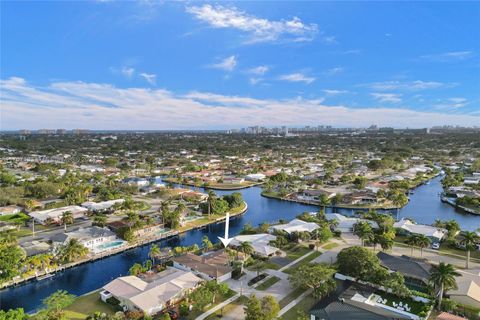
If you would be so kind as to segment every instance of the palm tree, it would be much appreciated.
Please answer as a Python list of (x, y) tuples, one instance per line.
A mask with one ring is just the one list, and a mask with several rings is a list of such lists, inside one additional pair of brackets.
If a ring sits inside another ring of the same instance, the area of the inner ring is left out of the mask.
[(319, 203), (319, 205), (324, 211), (326, 207), (331, 204), (331, 202), (327, 195), (323, 193), (320, 196)]
[(63, 225), (64, 223), (64, 228), (66, 232), (67, 226), (67, 224), (73, 224), (74, 220), (72, 212), (68, 211), (66, 211), (62, 214), (61, 221)]
[(216, 195), (214, 191), (210, 190), (208, 192), (208, 197), (207, 201), (208, 207), (208, 217), (210, 220), (210, 217), (212, 210), (214, 204), (216, 200)]
[(242, 252), (246, 257), (254, 252), (254, 249), (251, 243), (252, 242), (245, 241), (240, 244), (238, 248), (238, 251)]
[(429, 247), (431, 243), (431, 239), (424, 235), (419, 235), (417, 238), (417, 246), (421, 247), (420, 248), (421, 253), (421, 257), (423, 257), (423, 249)]
[(129, 225), (129, 229), (131, 230), (132, 226), (134, 226), (138, 225), (139, 219), (139, 215), (134, 211), (128, 211), (127, 214), (126, 221), (127, 221)]
[(418, 236), (416, 234), (412, 234), (408, 236), (405, 242), (405, 243), (409, 245), (411, 249), (411, 256), (413, 256), (413, 253), (414, 247), (418, 245)]
[(155, 258), (159, 256), (160, 256), (161, 252), (160, 249), (157, 244), (152, 244), (154, 245), (151, 245), (148, 256), (152, 259), (153, 265), (155, 265)]
[(366, 241), (372, 241), (374, 236), (374, 234), (371, 226), (368, 222), (364, 221), (360, 221), (360, 222), (355, 223), (353, 227), (353, 234), (357, 236), (361, 239), (362, 243), (362, 246), (364, 246)]
[(93, 217), (93, 225), (101, 227), (103, 227), (105, 226), (107, 221), (107, 217), (106, 216), (101, 214), (98, 214)]
[(204, 253), (208, 251), (213, 245), (209, 238), (207, 237), (209, 236), (203, 236), (202, 239), (202, 244), (204, 252)]
[(80, 243), (78, 239), (73, 238), (71, 239), (70, 239), (68, 243), (61, 248), (60, 253), (61, 260), (68, 263), (84, 257), (88, 254), (88, 249), (81, 243)]
[(471, 249), (475, 247), (476, 242), (480, 240), (480, 238), (475, 232), (467, 231), (462, 234), (462, 238), (461, 243), (466, 246), (465, 247), (467, 251), (466, 268), (467, 270), (469, 267), (470, 253)]
[(440, 262), (438, 266), (433, 269), (430, 276), (430, 280), (438, 291), (438, 309), (440, 310), (442, 303), (442, 299), (445, 292), (450, 289), (456, 289), (457, 285), (455, 277), (460, 276), (460, 274), (455, 271), (455, 267), (453, 265)]

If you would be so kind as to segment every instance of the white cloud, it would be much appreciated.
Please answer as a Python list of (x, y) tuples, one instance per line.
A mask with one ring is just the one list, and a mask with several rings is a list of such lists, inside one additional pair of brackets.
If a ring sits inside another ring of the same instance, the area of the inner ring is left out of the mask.
[(219, 69), (230, 72), (234, 70), (238, 63), (237, 60), (236, 56), (232, 55), (233, 56), (230, 56), (217, 63), (210, 65), (210, 67), (214, 68)]
[(329, 89), (325, 89), (321, 91), (325, 93), (325, 94), (333, 96), (334, 95), (338, 95), (348, 93), (348, 91), (346, 90), (339, 90)]
[(140, 76), (144, 78), (148, 83), (152, 85), (156, 85), (156, 74), (141, 73)]
[(256, 75), (263, 75), (269, 71), (271, 69), (267, 66), (263, 65), (255, 67), (247, 70), (248, 73)]
[(122, 67), (121, 72), (123, 75), (129, 78), (131, 78), (133, 75), (135, 71), (135, 69), (130, 67)]
[(451, 98), (445, 100), (440, 103), (433, 106), (439, 109), (455, 109), (465, 107), (463, 106), (467, 105), (468, 101), (466, 98), (457, 97)]
[(294, 17), (290, 20), (284, 20), (274, 21), (254, 16), (249, 14), (234, 7), (229, 8), (219, 5), (213, 6), (209, 4), (205, 4), (201, 6), (191, 6), (186, 8), (187, 12), (193, 15), (198, 19), (207, 23), (214, 28), (230, 28), (242, 31), (247, 34), (247, 38), (246, 43), (285, 41), (290, 41), (297, 42), (313, 40), (318, 31), (318, 26), (315, 24), (307, 24), (301, 21), (298, 17)]
[(392, 103), (397, 103), (402, 102), (401, 94), (387, 93), (371, 93), (371, 96), (375, 99), (383, 103), (383, 102)]
[(333, 67), (335, 68), (328, 69), (324, 74), (328, 76), (333, 76), (341, 73), (345, 70), (344, 69), (343, 67)]
[(280, 80), (288, 81), (293, 82), (303, 82), (307, 84), (309, 84), (315, 81), (316, 80), (314, 77), (308, 76), (302, 73), (294, 73), (290, 74), (286, 74), (279, 77)]
[(380, 91), (389, 90), (403, 90), (414, 91), (431, 89), (435, 89), (443, 87), (451, 86), (454, 84), (447, 84), (439, 82), (433, 81), (425, 81), (418, 80), (414, 81), (407, 82), (395, 81), (376, 82), (365, 85), (375, 90), (382, 90)]
[(109, 84), (77, 82), (54, 82), (46, 86), (35, 86), (20, 78), (10, 78), (0, 81), (2, 112), (0, 126), (4, 130), (64, 127), (68, 129), (74, 128), (105, 129), (136, 129), (145, 130), (231, 128), (242, 127), (254, 124), (267, 126), (288, 125), (314, 125), (320, 123), (325, 123), (335, 126), (349, 126), (356, 127), (369, 125), (373, 118), (380, 126), (409, 127), (422, 127), (447, 124), (471, 126), (479, 124), (480, 117), (466, 114), (417, 111), (408, 109), (394, 108), (350, 108), (346, 106), (327, 106), (319, 99), (314, 100), (301, 98), (285, 99), (259, 99), (241, 96), (231, 96), (205, 92), (191, 92), (187, 94), (179, 94), (163, 89), (127, 88), (119, 88)]
[(420, 56), (421, 59), (428, 60), (434, 62), (448, 62), (465, 60), (471, 58), (475, 54), (471, 51), (453, 51), (451, 52), (447, 52), (435, 54), (429, 54)]
[(249, 81), (251, 85), (255, 85), (263, 81), (265, 79), (261, 78), (260, 78), (253, 77), (249, 78)]

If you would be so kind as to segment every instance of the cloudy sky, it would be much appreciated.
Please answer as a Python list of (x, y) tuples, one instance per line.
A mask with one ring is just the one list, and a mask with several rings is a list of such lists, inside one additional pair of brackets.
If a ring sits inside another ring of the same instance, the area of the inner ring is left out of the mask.
[(367, 126), (371, 124), (399, 127), (423, 127), (435, 125), (480, 125), (480, 2), (364, 2), (304, 2), (272, 1), (232, 2), (128, 1), (26, 2), (1, 1), (0, 130), (51, 128), (130, 129), (227, 129), (254, 125), (275, 126), (331, 125), (336, 126)]

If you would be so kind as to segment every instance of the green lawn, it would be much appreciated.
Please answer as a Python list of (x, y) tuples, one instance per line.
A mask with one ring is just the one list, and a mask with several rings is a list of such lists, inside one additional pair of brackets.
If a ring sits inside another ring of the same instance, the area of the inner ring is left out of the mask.
[(296, 305), (285, 313), (281, 318), (283, 320), (297, 320), (299, 315), (299, 314), (303, 314), (307, 315), (309, 314), (309, 310), (319, 301), (311, 296), (313, 295), (308, 295), (303, 299)]
[(291, 292), (281, 300), (279, 302), (281, 308), (285, 307), (286, 305), (298, 297), (304, 292), (305, 292), (305, 289), (301, 288), (297, 288)]
[(322, 253), (318, 251), (315, 251), (305, 258), (300, 261), (289, 268), (285, 270), (283, 270), (283, 272), (289, 274), (301, 266), (305, 265), (309, 263), (313, 260), (321, 255)]
[(321, 247), (323, 248), (321, 249), (330, 250), (338, 246), (339, 246), (339, 244), (335, 242), (332, 242), (327, 244)]
[(227, 314), (237, 307), (240, 306), (244, 305), (244, 303), (249, 299), (245, 296), (240, 296), (240, 297), (224, 307), (219, 310), (215, 311), (212, 315), (209, 316), (205, 319), (208, 320), (221, 319), (223, 314)]
[(268, 279), (255, 288), (255, 289), (263, 291), (267, 289), (273, 285), (281, 279), (275, 276), (272, 276), (272, 277)]
[(204, 311), (200, 311), (195, 309), (190, 312), (186, 318), (186, 319), (191, 320), (193, 320), (197, 318), (198, 316), (219, 304), (220, 303), (230, 298), (236, 294), (236, 292), (232, 290), (230, 290), (226, 295), (218, 297), (216, 300), (217, 300), (215, 304), (211, 304), (210, 306), (206, 307)]
[(17, 222), (23, 223), (29, 220), (31, 220), (30, 216), (29, 216), (24, 213), (17, 213), (19, 214), (15, 214), (0, 216), (0, 221), (4, 222), (8, 222), (12, 223)]
[(309, 248), (303, 245), (299, 244), (294, 244), (282, 249), (287, 252), (287, 258), (293, 261), (299, 258), (304, 255), (310, 251), (311, 251)]
[(76, 298), (73, 304), (66, 308), (68, 320), (69, 319), (75, 320), (80, 319), (85, 319), (88, 315), (92, 314), (97, 311), (111, 315), (118, 311), (115, 307), (100, 300), (99, 294), (100, 290), (96, 291)]

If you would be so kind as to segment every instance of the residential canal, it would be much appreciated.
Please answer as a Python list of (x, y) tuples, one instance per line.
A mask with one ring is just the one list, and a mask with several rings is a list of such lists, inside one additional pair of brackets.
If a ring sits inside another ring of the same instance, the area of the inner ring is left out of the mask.
[[(81, 295), (99, 288), (118, 276), (126, 275), (130, 267), (136, 262), (142, 262), (147, 259), (148, 251), (150, 245), (146, 245), (66, 270), (48, 279), (38, 282), (34, 281), (0, 291), (0, 308), (5, 309), (22, 307), (28, 312), (36, 311), (41, 305), (43, 299), (59, 289), (66, 290), (76, 295)], [(423, 185), (416, 189), (411, 196), (409, 204), (398, 212), (398, 218), (410, 217), (419, 223), (431, 224), (436, 219), (456, 219), (464, 230), (473, 230), (480, 227), (480, 216), (467, 215), (457, 211), (451, 206), (440, 201), (439, 194), (442, 190), (440, 181), (441, 177), (436, 177), (427, 185)], [(290, 220), (300, 213), (307, 211), (316, 211), (318, 207), (262, 197), (260, 186), (246, 189), (239, 190), (248, 204), (248, 211), (243, 215), (232, 219), (230, 223), (230, 235), (238, 234), (244, 224), (250, 223), (254, 226), (264, 222), (275, 222), (281, 219)], [(192, 230), (177, 237), (157, 242), (161, 246), (170, 246), (191, 245), (195, 243), (201, 245), (201, 239), (205, 234), (214, 242), (218, 241), (217, 236), (223, 236), (224, 230), (224, 223), (212, 225), (200, 230)], [(332, 209), (336, 212), (347, 215), (353, 214), (353, 210), (341, 209)], [(214, 191), (219, 195), (229, 194), (234, 191)], [(332, 208), (326, 211), (331, 212)]]

